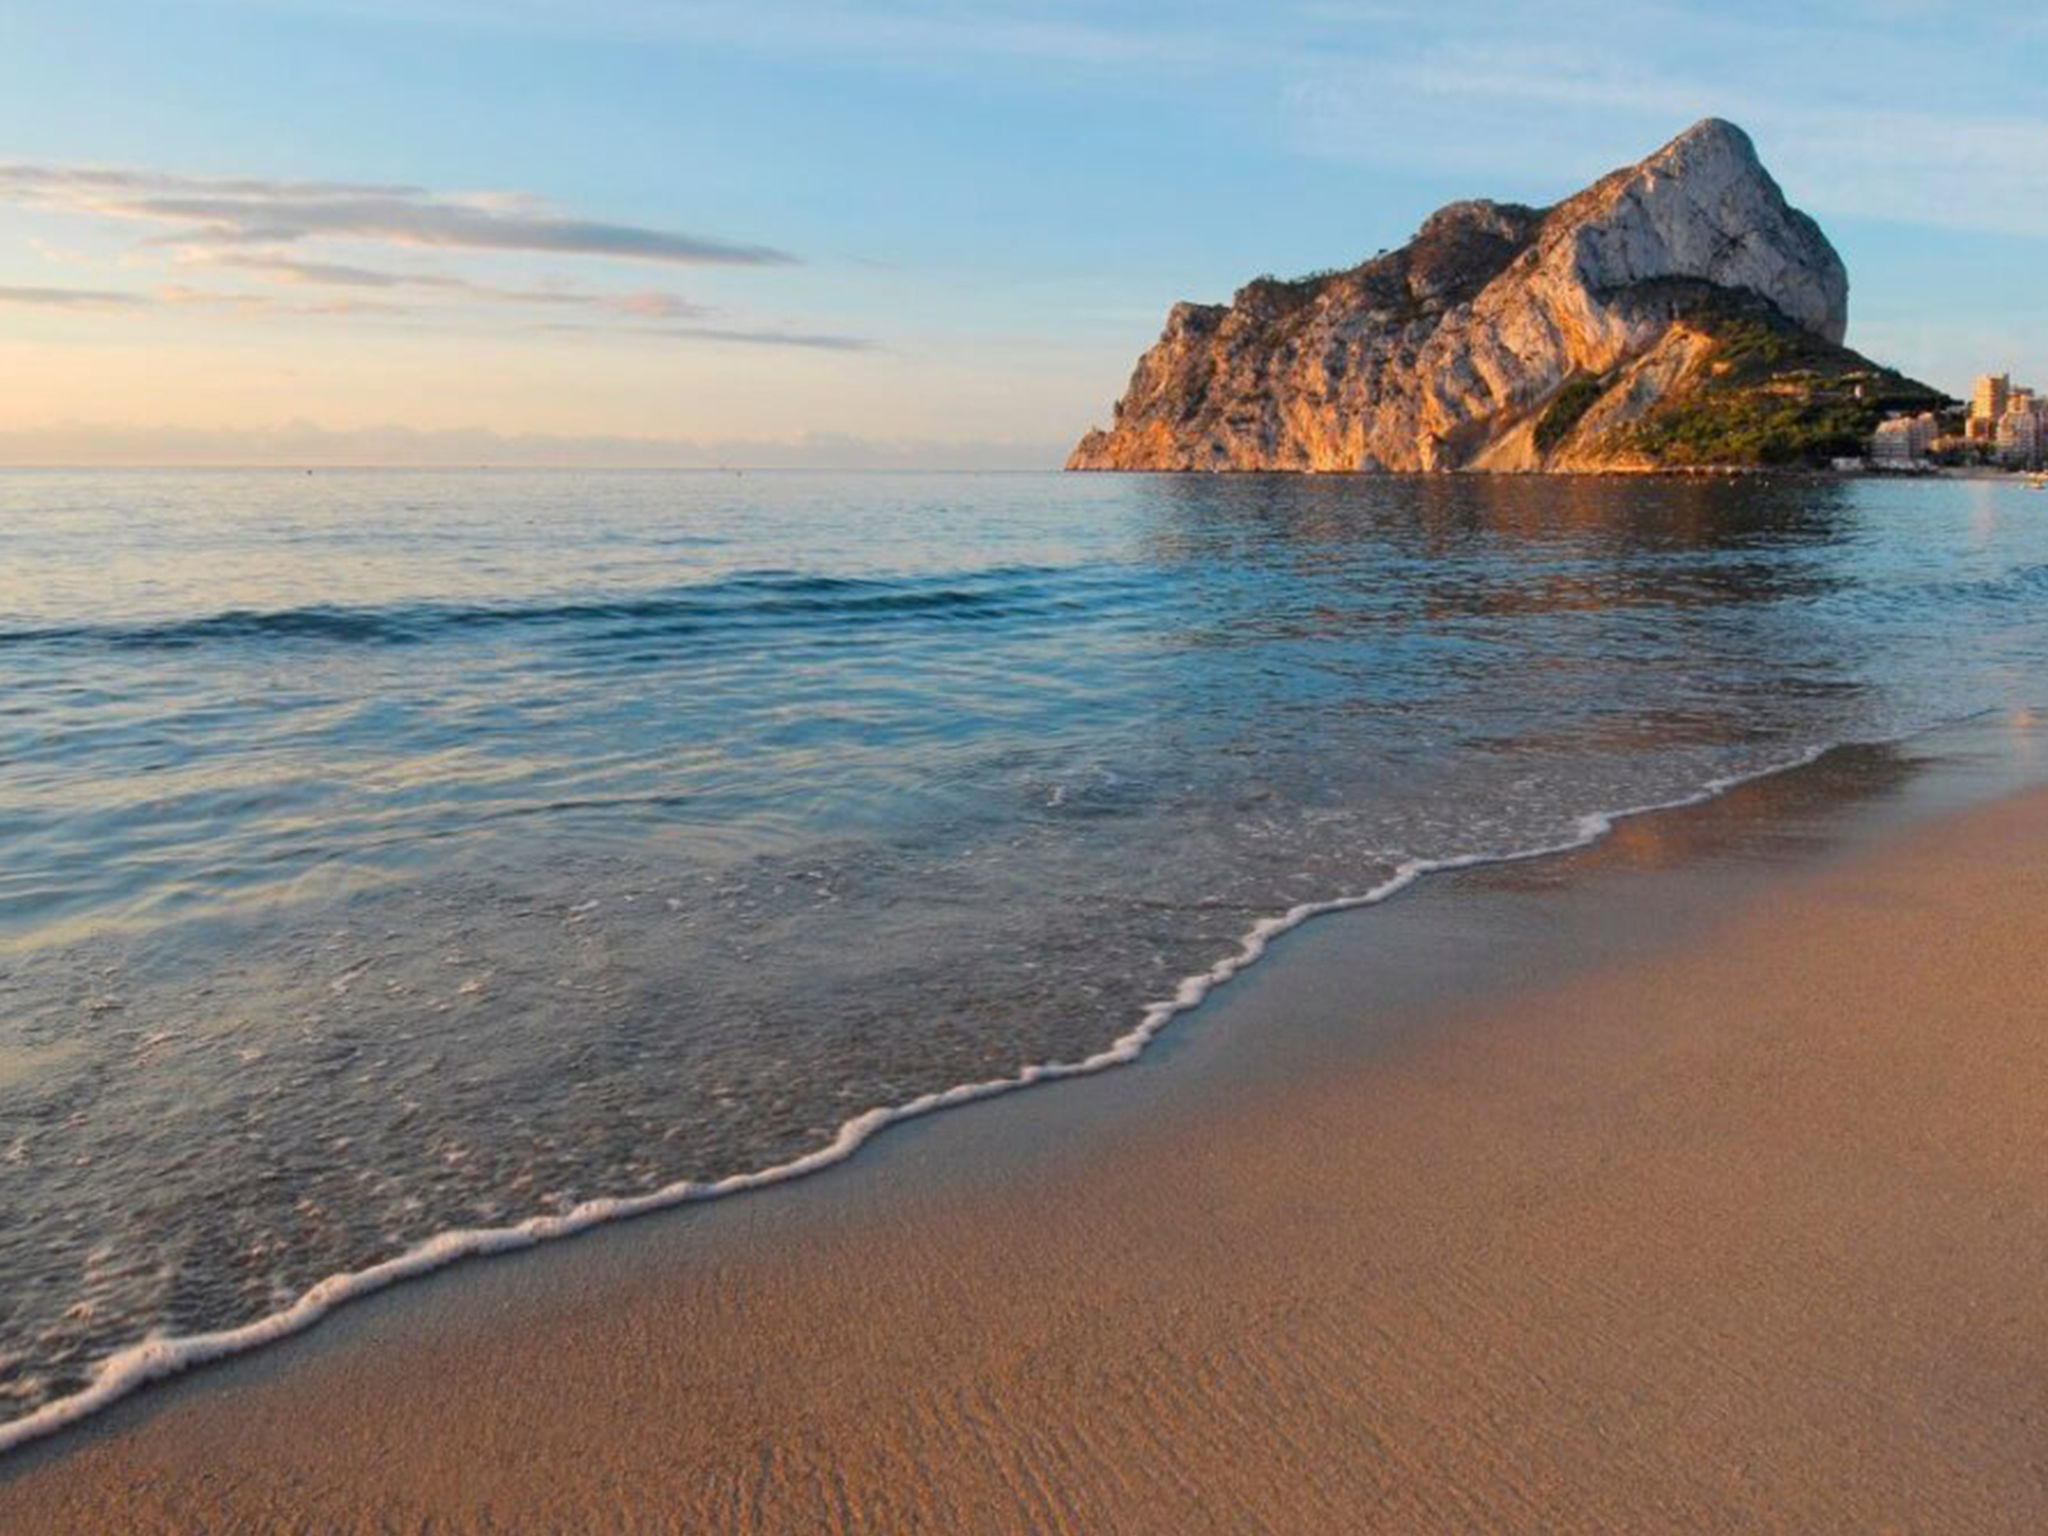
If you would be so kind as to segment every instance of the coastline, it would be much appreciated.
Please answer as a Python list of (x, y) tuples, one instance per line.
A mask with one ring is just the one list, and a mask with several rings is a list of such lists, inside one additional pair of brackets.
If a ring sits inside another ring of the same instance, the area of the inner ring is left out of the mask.
[[(1941, 911), (1890, 912), (1917, 881), (1969, 882), (1952, 849), (2023, 870), (2048, 821), (2040, 798), (2012, 800), (1840, 862), (1845, 847), (1898, 823), (1902, 783), (1940, 808), (2028, 778), (2031, 768), (1903, 768), (1875, 748), (1863, 764), (1782, 773), (1690, 811), (1654, 813), (1586, 851), (1444, 877), (1381, 911), (1308, 929), (1139, 1067), (897, 1129), (852, 1163), (807, 1181), (450, 1275), (364, 1304), (303, 1340), (136, 1398), (78, 1432), (0, 1464), (0, 1507), (40, 1530), (121, 1529), (262, 1528), (288, 1508), (319, 1530), (437, 1519), (451, 1529), (555, 1529), (626, 1498), (618, 1528), (814, 1528), (841, 1499), (846, 1528), (1204, 1529), (1193, 1492), (1218, 1528), (1324, 1528), (1363, 1498), (1406, 1529), (1506, 1522), (1540, 1450), (1497, 1422), (1508, 1403), (1592, 1391), (1571, 1360), (1542, 1356), (1530, 1309), (1602, 1297), (1521, 1294), (1460, 1245), (1471, 1216), (1549, 1280), (1576, 1258), (1533, 1227), (1532, 1203), (1628, 1258), (1615, 1204), (1656, 1211), (1633, 1181), (1701, 1174), (1642, 1105), (1651, 1087), (1706, 1135), (1722, 1107), (1659, 1075), (1680, 1059), (1734, 1095), (1763, 1064), (1821, 1069), (1796, 1039), (1701, 1042), (1656, 1015), (1677, 976), (1770, 972), (1788, 915), (1946, 943)], [(1603, 1338), (1631, 1392), (1677, 1390), (1625, 1373), (1668, 1344), (1678, 1385), (1713, 1363), (1690, 1326), (1739, 1347), (1744, 1319), (1685, 1310), (1726, 1297), (1704, 1284), (1625, 1313)], [(1538, 1471), (1566, 1489), (1565, 1442), (1668, 1502), (1680, 1469), (1566, 1414)], [(1845, 1274), (1771, 1265), (1723, 1190), (1699, 1207), (1750, 1245), (1696, 1258), (1760, 1283), (1788, 1319), (1817, 1278), (1840, 1290)], [(1447, 1344), (1452, 1313), (1530, 1370), (1502, 1378), (1466, 1354), (1412, 1358), (1422, 1340)], [(1425, 1388), (1494, 1427), (1422, 1453)], [(1874, 1433), (1902, 1428), (1873, 1410), (1887, 1382), (1859, 1382), (1837, 1407)], [(1260, 1483), (1311, 1446), (1330, 1461), (1292, 1496)], [(1825, 1225), (1887, 1215), (1880, 1191), (1850, 1182)], [(1948, 973), (1929, 979), (2010, 1007), (2016, 978)], [(1754, 1516), (1699, 1466), (1686, 1466), (1684, 1496)], [(1557, 1183), (1535, 1170), (1591, 1136), (1601, 1156)], [(1333, 1380), (1298, 1348), (1311, 1336), (1357, 1369)], [(1787, 1018), (1814, 988), (1780, 955)], [(1369, 1306), (1371, 1338), (1330, 1312), (1338, 1297)], [(1859, 1124), (1854, 1147), (1897, 1164), (1899, 1148)], [(1760, 1212), (1782, 1215), (1770, 1191), (1739, 1181)], [(1815, 1033), (1845, 1028), (1822, 1006)]]
[(1616, 464), (1549, 469), (1347, 470), (1281, 468), (1277, 467), (1155, 470), (1066, 465), (1061, 473), (1092, 475), (1185, 475), (1203, 477), (1255, 477), (1264, 475), (1382, 479), (1433, 479), (1658, 480), (1783, 480), (1912, 482), (1951, 481), (2036, 485), (2047, 471), (1980, 466), (1964, 467), (1932, 466), (1888, 470), (1869, 465), (1844, 470), (1806, 463), (1768, 464), (1632, 465)]
[(1837, 748), (1812, 750), (1774, 766), (1718, 780), (1671, 800), (1581, 815), (1569, 839), (1510, 851), (1403, 862), (1388, 878), (1360, 893), (1310, 901), (1254, 922), (1231, 952), (1202, 971), (1183, 977), (1168, 996), (1145, 1005), (1137, 1023), (1085, 1058), (1028, 1063), (1011, 1075), (956, 1084), (898, 1104), (872, 1107), (841, 1123), (830, 1141), (783, 1163), (707, 1181), (683, 1181), (640, 1194), (595, 1196), (559, 1214), (533, 1215), (510, 1225), (445, 1230), (366, 1268), (328, 1275), (278, 1310), (214, 1332), (146, 1338), (102, 1360), (88, 1387), (0, 1425), (0, 1457), (84, 1423), (156, 1383), (289, 1340), (321, 1324), (336, 1310), (469, 1260), (502, 1256), (680, 1208), (768, 1190), (836, 1168), (885, 1131), (1030, 1088), (1081, 1079), (1138, 1062), (1169, 1026), (1260, 961), (1274, 944), (1314, 920), (1378, 907), (1431, 876), (1545, 860), (1592, 848), (1624, 822), (1699, 805), (1746, 784), (1800, 771)]

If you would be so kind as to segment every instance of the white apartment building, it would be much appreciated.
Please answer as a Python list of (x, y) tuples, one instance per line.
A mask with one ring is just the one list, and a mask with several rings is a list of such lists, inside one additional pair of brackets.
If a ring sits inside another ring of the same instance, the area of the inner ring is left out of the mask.
[(2044, 410), (2044, 402), (2030, 390), (2018, 390), (2011, 393), (2004, 411), (1997, 420), (1994, 441), (1999, 460), (2009, 466), (2031, 469), (2041, 468), (2043, 462), (2044, 440), (2048, 440), (2048, 410)]
[(1892, 467), (1923, 462), (1940, 431), (1939, 420), (1933, 413), (1924, 412), (1917, 415), (1893, 417), (1878, 426), (1870, 442), (1870, 459), (1875, 465)]

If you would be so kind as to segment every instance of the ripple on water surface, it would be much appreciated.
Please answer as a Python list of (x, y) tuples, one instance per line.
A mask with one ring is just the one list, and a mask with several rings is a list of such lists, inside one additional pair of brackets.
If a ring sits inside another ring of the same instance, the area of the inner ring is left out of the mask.
[(1235, 478), (249, 474), (0, 475), (0, 1135), (0, 1420), (81, 1390), (99, 1360), (149, 1334), (218, 1331), (281, 1311), (325, 1276), (368, 1268), (434, 1236), (777, 1165), (824, 1146), (860, 1111), (1101, 1051), (1182, 982), (1233, 954), (1259, 919), (1380, 884), (1406, 860), (1505, 852), (1571, 838), (1588, 812), (1673, 799), (1843, 739), (1876, 737), (2027, 697), (2044, 657), (2048, 524), (2013, 487), (1794, 480), (1737, 484)]

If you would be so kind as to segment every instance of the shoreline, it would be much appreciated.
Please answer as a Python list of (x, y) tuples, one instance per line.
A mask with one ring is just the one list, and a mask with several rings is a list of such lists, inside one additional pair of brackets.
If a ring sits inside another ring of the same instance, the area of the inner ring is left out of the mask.
[(1902, 469), (1884, 469), (1869, 465), (1849, 470), (1811, 464), (1795, 463), (1779, 465), (1619, 465), (1541, 469), (1358, 470), (1266, 467), (1262, 468), (1171, 469), (1063, 467), (1059, 473), (1089, 475), (1146, 475), (1215, 478), (1272, 476), (1412, 480), (1470, 479), (1619, 480), (1780, 480), (1912, 482), (1936, 481), (2004, 483), (2032, 486), (2041, 481), (2048, 470), (2004, 469), (1991, 466), (1956, 467), (1931, 465)]
[[(704, 1315), (745, 1315), (756, 1287), (832, 1291), (835, 1281), (812, 1261), (821, 1244), (847, 1264), (872, 1240), (890, 1254), (891, 1271), (910, 1287), (935, 1285), (1009, 1241), (986, 1227), (983, 1205), (1021, 1206), (1055, 1229), (1072, 1229), (1076, 1211), (1101, 1206), (1104, 1179), (1127, 1200), (1108, 1228), (1096, 1208), (1096, 1239), (1144, 1213), (1129, 1206), (1133, 1167), (1158, 1172), (1219, 1137), (1245, 1138), (1256, 1156), (1279, 1116), (1345, 1117), (1349, 1110), (1320, 1101), (1326, 1074), (1352, 1094), (1384, 1101), (1389, 1051), (1403, 1072), (1413, 1059), (1501, 1026), (1486, 1013), (1504, 997), (1520, 1012), (1558, 976), (1600, 975), (1619, 962), (1617, 932), (1629, 965), (1679, 940), (1706, 900), (1770, 901), (1780, 884), (1828, 876), (1787, 869), (1815, 852), (1779, 846), (1817, 835), (1838, 855), (1857, 839), (1838, 825), (1789, 837), (1765, 805), (1818, 792), (1811, 767), (1753, 780), (1692, 811), (1658, 811), (1584, 851), (1482, 867), (1432, 883), (1362, 920), (1334, 920), (1282, 940), (1294, 953), (1218, 996), (1200, 1023), (1170, 1033), (1141, 1069), (1072, 1083), (1058, 1095), (1004, 1095), (973, 1112), (902, 1126), (851, 1163), (767, 1194), (619, 1227), (492, 1266), (462, 1266), (443, 1277), (363, 1303), (303, 1339), (142, 1394), (73, 1432), (0, 1463), (0, 1513), (19, 1504), (49, 1530), (86, 1529), (115, 1489), (146, 1496), (123, 1529), (180, 1529), (170, 1500), (197, 1499), (199, 1485), (223, 1483), (242, 1500), (268, 1487), (274, 1512), (294, 1507), (274, 1484), (281, 1467), (375, 1442), (399, 1449), (377, 1403), (386, 1388), (405, 1398), (446, 1378), (416, 1363), (420, 1349), (446, 1356), (444, 1333), (557, 1380), (513, 1393), (527, 1409), (534, 1394), (578, 1396), (559, 1375), (585, 1356), (566, 1341), (630, 1338), (642, 1354), (678, 1324), (693, 1340)], [(1645, 877), (1692, 889), (1690, 918), (1664, 926), (1616, 909), (1611, 885), (1689, 826), (1725, 825), (1767, 844), (1759, 868), (1682, 850)], [(1431, 947), (1457, 949), (1457, 927), (1483, 917), (1496, 897), (1509, 931), (1570, 906), (1613, 931), (1594, 941), (1585, 933), (1544, 957), (1523, 951), (1449, 981)], [(1975, 789), (1967, 769), (1910, 767), (1893, 783), (1879, 764), (1889, 749), (1871, 748), (1866, 768), (1838, 765), (1844, 777), (1871, 779), (1842, 800), (1881, 831), (1902, 817), (1886, 805), (1908, 780), (1924, 786), (1939, 813), (1943, 794), (1967, 800), (2039, 775), (1984, 750)], [(358, 1417), (332, 1446), (325, 1435), (278, 1442), (275, 1413), (301, 1414), (329, 1400), (336, 1376), (354, 1393)], [(861, 1315), (888, 1347), (888, 1330), (939, 1328), (937, 1320), (889, 1313), (871, 1284), (841, 1269), (833, 1316)], [(328, 1488), (322, 1528), (367, 1528), (375, 1482), (361, 1465)], [(480, 1508), (474, 1466), (449, 1466), (453, 1502), (404, 1506), (465, 1529)], [(1400, 980), (1382, 970), (1371, 1006), (1358, 1002), (1359, 939), (1384, 962), (1405, 945), (1424, 957)], [(492, 1400), (474, 1395), (489, 1366), (468, 1369), (467, 1438), (501, 1442)], [(599, 1411), (580, 1433), (614, 1481), (631, 1466), (604, 1458), (621, 1426)], [(594, 1367), (622, 1395), (675, 1388), (668, 1376)], [(1176, 1279), (1152, 1264), (1141, 1286), (1130, 1269), (1093, 1279), (1132, 1296)], [(1248, 1261), (1255, 1268), (1282, 1261), (1275, 1228), (1243, 1215), (1267, 1240)], [(805, 1382), (763, 1380), (746, 1397), (776, 1389), (797, 1394), (783, 1405), (808, 1412)], [(503, 1326), (506, 1312), (558, 1331), (548, 1344)], [(937, 1239), (962, 1243), (950, 1272), (926, 1266)], [(1362, 1049), (1355, 1024), (1362, 1009), (1387, 1040)], [(1054, 1353), (1060, 1370), (1085, 1371), (1098, 1352)], [(249, 1459), (239, 1443), (249, 1431), (279, 1454)], [(1309, 1306), (1321, 1281), (1309, 1273), (1295, 1303)], [(250, 1518), (246, 1501), (222, 1506), (224, 1521)], [(772, 1349), (761, 1357), (763, 1378), (780, 1378)], [(666, 1401), (692, 1421), (690, 1396)], [(2004, 724), (1970, 728), (1996, 742)], [(745, 1368), (748, 1327), (734, 1332)], [(1089, 1255), (1075, 1250), (1064, 1260), (1087, 1269)], [(1288, 1022), (1278, 1040), (1269, 1029), (1276, 1014)], [(687, 1282), (700, 1274), (710, 1282), (700, 1295)], [(1248, 1030), (1265, 1048), (1248, 1055)], [(955, 1298), (975, 1302), (980, 1283)], [(1258, 1193), (1231, 1187), (1233, 1202)]]
[(703, 1181), (686, 1180), (641, 1194), (595, 1196), (560, 1214), (538, 1214), (504, 1226), (445, 1230), (363, 1269), (328, 1275), (277, 1311), (207, 1333), (146, 1338), (101, 1361), (89, 1386), (0, 1425), (0, 1458), (74, 1428), (157, 1383), (283, 1342), (321, 1325), (338, 1309), (470, 1260), (497, 1257), (685, 1207), (764, 1191), (826, 1171), (854, 1157), (875, 1137), (897, 1126), (1027, 1089), (1087, 1077), (1138, 1062), (1168, 1027), (1260, 961), (1273, 943), (1316, 919), (1378, 907), (1429, 877), (1561, 857), (1590, 848), (1622, 823), (1696, 806), (1751, 783), (1798, 771), (1833, 753), (1864, 744), (1842, 743), (1804, 751), (1777, 765), (1709, 780), (1699, 789), (1668, 800), (1583, 814), (1568, 839), (1510, 851), (1445, 858), (1410, 858), (1380, 883), (1362, 892), (1311, 901), (1255, 921), (1233, 950), (1203, 971), (1181, 978), (1172, 993), (1143, 1007), (1138, 1022), (1084, 1059), (1027, 1064), (1012, 1076), (958, 1084), (898, 1104), (871, 1107), (841, 1123), (832, 1140), (783, 1163)]

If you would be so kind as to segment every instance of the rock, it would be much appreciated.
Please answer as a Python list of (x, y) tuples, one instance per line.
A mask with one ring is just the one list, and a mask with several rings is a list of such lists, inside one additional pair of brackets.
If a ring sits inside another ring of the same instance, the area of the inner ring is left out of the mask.
[[(1667, 404), (1715, 382), (1732, 326), (1770, 333), (1774, 349), (1836, 379), (1897, 379), (1839, 347), (1846, 329), (1848, 281), (1844, 265), (1814, 220), (1790, 206), (1741, 128), (1709, 118), (1650, 156), (1547, 210), (1481, 201), (1455, 203), (1432, 216), (1407, 246), (1346, 270), (1288, 282), (1264, 277), (1244, 286), (1228, 305), (1175, 304), (1160, 339), (1140, 360), (1108, 430), (1087, 433), (1068, 461), (1071, 469), (1408, 471), (1652, 467), (1662, 461), (1638, 427)], [(1857, 389), (1859, 402), (1884, 393)]]

